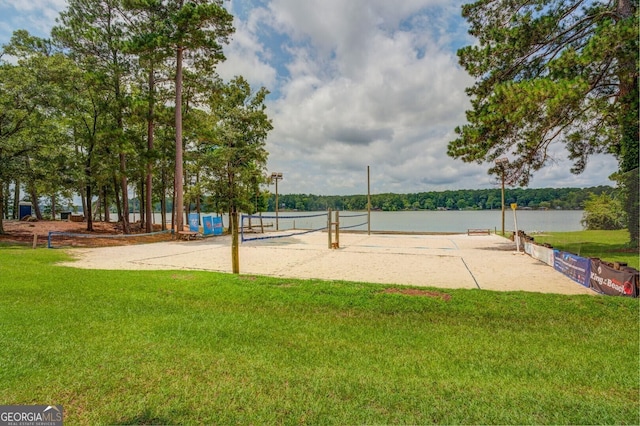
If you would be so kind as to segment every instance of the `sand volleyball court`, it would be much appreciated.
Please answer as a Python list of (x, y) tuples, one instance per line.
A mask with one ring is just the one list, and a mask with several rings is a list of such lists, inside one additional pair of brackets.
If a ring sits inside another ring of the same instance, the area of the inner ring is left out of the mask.
[[(328, 249), (328, 235), (322, 231), (283, 238), (251, 241), (240, 244), (240, 270), (242, 274), (292, 278), (310, 278), (446, 288), (461, 288), (506, 291), (517, 290), (535, 292), (567, 294), (595, 294), (590, 290), (574, 282), (547, 265), (525, 254), (515, 254), (516, 247), (513, 242), (495, 235), (417, 235), (340, 233), (340, 249)], [(230, 236), (222, 236), (193, 241), (173, 241), (139, 245), (76, 249), (70, 250), (76, 260), (65, 265), (79, 268), (141, 270), (182, 270), (231, 272)]]

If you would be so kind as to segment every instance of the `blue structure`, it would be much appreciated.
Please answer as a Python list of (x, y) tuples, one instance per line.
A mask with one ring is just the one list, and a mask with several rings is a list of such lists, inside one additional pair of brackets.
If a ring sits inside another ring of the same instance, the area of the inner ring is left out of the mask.
[(32, 204), (29, 202), (20, 202), (19, 205), (19, 219), (21, 219), (25, 217), (26, 216), (31, 216), (32, 214)]
[(188, 217), (189, 221), (189, 230), (192, 232), (199, 232), (199, 215), (196, 213), (190, 213)]

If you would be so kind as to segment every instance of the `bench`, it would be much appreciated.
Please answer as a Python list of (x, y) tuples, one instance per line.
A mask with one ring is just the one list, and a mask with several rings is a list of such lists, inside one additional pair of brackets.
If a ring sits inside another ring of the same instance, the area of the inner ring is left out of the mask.
[(491, 234), (491, 230), (489, 229), (468, 229), (467, 235), (489, 235)]
[(182, 240), (185, 240), (190, 241), (193, 237), (194, 239), (198, 237), (198, 232), (192, 231), (178, 231), (178, 238)]

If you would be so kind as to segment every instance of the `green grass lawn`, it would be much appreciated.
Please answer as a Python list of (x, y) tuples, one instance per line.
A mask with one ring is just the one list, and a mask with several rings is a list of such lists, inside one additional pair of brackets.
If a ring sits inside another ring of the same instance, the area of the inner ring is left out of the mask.
[(63, 404), (67, 424), (409, 424), (639, 424), (640, 384), (639, 300), (586, 295), (576, 296), (473, 290), (445, 290), (438, 290), (444, 297), (420, 297), (383, 293), (385, 286), (357, 283), (283, 279), (201, 272), (80, 270), (53, 265), (67, 256), (64, 251), (0, 247), (0, 404)]
[(534, 235), (535, 243), (547, 243), (551, 245), (556, 249), (570, 252), (585, 257), (599, 258), (606, 261), (613, 262), (625, 262), (630, 266), (640, 270), (640, 258), (638, 248), (629, 248), (629, 235), (627, 230), (604, 231), (592, 230), (590, 231), (564, 232), (552, 232), (541, 235)]

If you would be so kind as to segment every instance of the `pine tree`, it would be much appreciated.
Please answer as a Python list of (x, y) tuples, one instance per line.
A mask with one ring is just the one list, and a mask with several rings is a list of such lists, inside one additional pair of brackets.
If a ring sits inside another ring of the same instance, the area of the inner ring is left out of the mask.
[[(470, 33), (478, 39), (478, 45), (464, 47), (458, 51), (460, 64), (477, 80), (467, 91), (472, 103), (472, 109), (466, 113), (468, 123), (456, 129), (458, 138), (448, 144), (448, 155), (466, 162), (493, 163), (498, 157), (507, 156), (510, 161), (506, 169), (509, 181), (526, 186), (533, 173), (551, 161), (551, 144), (556, 141), (564, 143), (573, 162), (572, 172), (579, 173), (585, 169), (589, 156), (596, 153), (611, 153), (619, 159), (621, 171), (632, 170), (638, 161), (638, 19), (637, 0), (600, 1), (596, 0), (480, 0), (463, 7), (463, 15), (470, 24)], [(637, 191), (626, 204), (630, 210), (637, 205)], [(631, 241), (638, 241), (637, 224), (635, 230), (631, 229)], [(499, 173), (498, 167), (493, 166), (489, 173)]]

